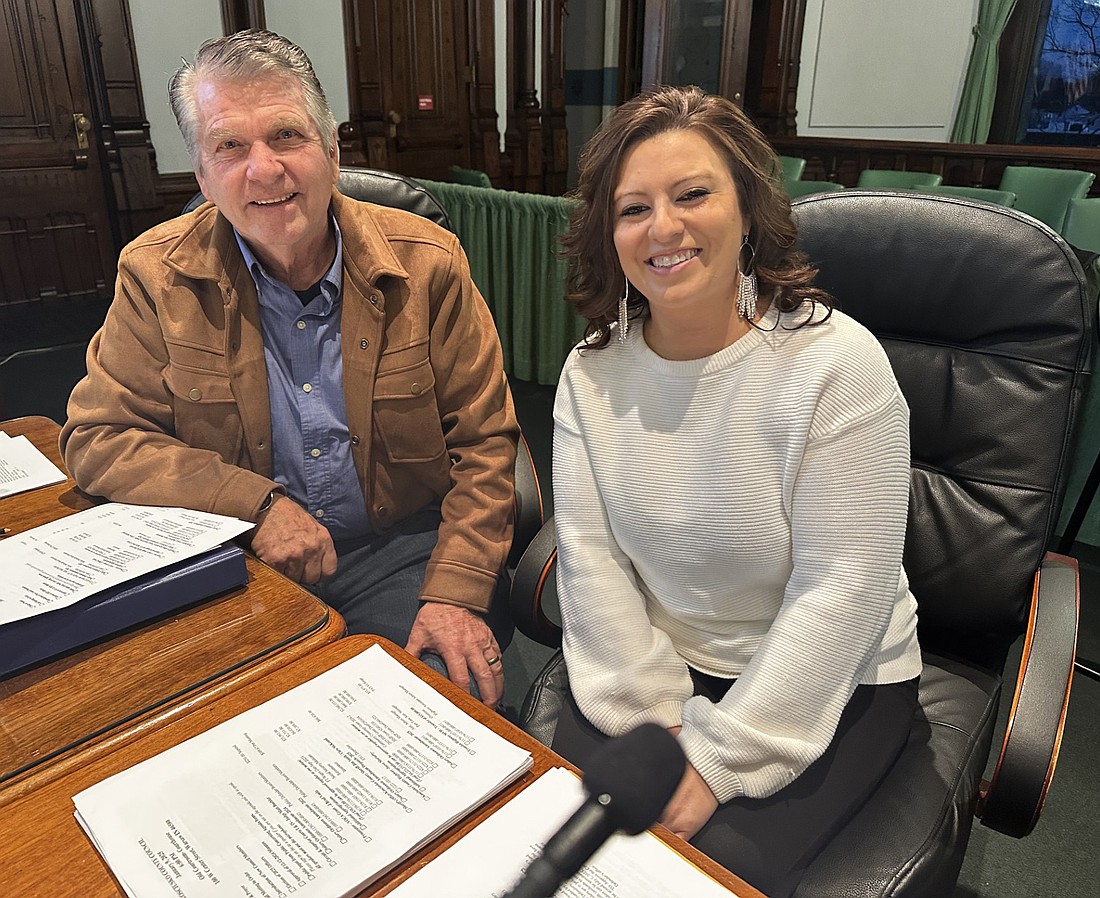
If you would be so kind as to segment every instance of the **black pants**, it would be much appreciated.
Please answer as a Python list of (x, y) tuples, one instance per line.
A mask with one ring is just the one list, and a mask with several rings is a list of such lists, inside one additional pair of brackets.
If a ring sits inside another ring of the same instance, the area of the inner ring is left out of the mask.
[[(865, 802), (892, 767), (906, 743), (917, 704), (917, 679), (901, 683), (857, 688), (841, 716), (835, 736), (825, 753), (793, 782), (767, 799), (737, 798), (721, 805), (690, 843), (771, 898), (783, 898), (793, 893), (806, 867)], [(570, 692), (558, 720), (552, 749), (583, 769), (590, 753), (607, 738), (584, 718)], [(717, 702), (733, 682), (692, 672), (696, 693)]]

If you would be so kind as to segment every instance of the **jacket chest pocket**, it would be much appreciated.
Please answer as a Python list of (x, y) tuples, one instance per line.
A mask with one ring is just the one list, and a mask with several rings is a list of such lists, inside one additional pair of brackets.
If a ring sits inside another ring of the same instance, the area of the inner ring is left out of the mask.
[(165, 372), (166, 383), (173, 396), (175, 436), (187, 445), (216, 452), (228, 464), (239, 464), (243, 438), (243, 429), (239, 410), (227, 375), (217, 372), (205, 371), (170, 365)]
[(434, 391), (435, 379), (429, 360), (417, 364), (399, 369), (379, 372), (376, 379), (373, 411), (376, 430), (392, 462), (423, 462), (437, 459), (447, 452)]

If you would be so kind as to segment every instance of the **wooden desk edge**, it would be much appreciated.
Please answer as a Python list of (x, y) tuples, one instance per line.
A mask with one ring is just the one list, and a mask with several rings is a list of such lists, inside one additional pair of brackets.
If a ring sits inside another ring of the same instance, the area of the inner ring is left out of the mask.
[[(440, 836), (360, 892), (361, 898), (380, 898), (448, 848), (552, 766), (575, 767), (385, 639), (371, 636), (349, 636), (310, 652), (260, 678), (220, 692), (216, 699), (206, 698), (191, 705), (188, 712), (145, 731), (142, 739), (131, 733), (113, 745), (110, 751), (98, 745), (94, 753), (83, 753), (71, 759), (63, 776), (56, 777), (0, 808), (0, 822), (11, 825), (40, 823), (37, 838), (49, 838), (57, 853), (40, 867), (23, 845), (18, 857), (7, 856), (17, 848), (0, 844), (0, 870), (8, 864), (12, 876), (64, 877), (52, 883), (73, 885), (71, 873), (80, 869), (80, 891), (63, 894), (89, 896), (123, 895), (119, 885), (72, 816), (71, 797), (84, 788), (265, 701), (377, 644), (480, 722), (532, 753), (533, 765), (529, 771)], [(657, 826), (654, 832), (695, 866), (741, 898), (766, 897), (679, 838)], [(38, 886), (50, 886), (51, 879), (38, 880)]]
[(199, 684), (185, 697), (148, 711), (118, 725), (102, 735), (79, 745), (42, 765), (36, 766), (0, 785), (0, 808), (9, 803), (76, 769), (95, 763), (99, 758), (143, 737), (147, 734), (214, 702), (290, 663), (342, 638), (347, 633), (344, 619), (333, 609), (329, 608), (326, 617), (316, 626), (289, 642), (275, 647), (259, 657), (243, 663), (210, 682)]

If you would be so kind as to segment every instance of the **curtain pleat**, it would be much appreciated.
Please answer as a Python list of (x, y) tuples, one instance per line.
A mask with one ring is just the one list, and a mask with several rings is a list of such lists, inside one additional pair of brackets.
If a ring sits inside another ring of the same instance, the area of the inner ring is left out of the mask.
[(473, 280), (485, 298), (494, 317), (502, 345), (506, 372), (519, 379), (549, 385), (555, 384), (569, 349), (580, 339), (584, 323), (564, 300), (566, 265), (558, 256), (558, 236), (568, 228), (571, 201), (564, 198), (538, 195), (419, 179), (444, 206), (470, 263)]

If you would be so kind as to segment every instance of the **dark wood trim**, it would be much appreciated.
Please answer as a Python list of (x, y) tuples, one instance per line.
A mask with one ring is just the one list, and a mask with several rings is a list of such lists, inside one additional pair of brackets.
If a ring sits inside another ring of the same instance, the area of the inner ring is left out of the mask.
[(565, 192), (568, 167), (568, 136), (566, 120), (564, 76), (565, 70), (564, 32), (565, 26), (565, 0), (544, 0), (543, 7), (542, 42), (542, 63), (544, 152), (543, 156), (545, 168), (542, 192), (553, 195), (559, 195)]
[(184, 206), (200, 190), (193, 172), (179, 172), (160, 175), (157, 180), (156, 192), (161, 212), (161, 220), (167, 220), (179, 215)]
[(266, 27), (264, 0), (221, 0), (221, 12), (223, 27), (223, 34), (228, 35), (243, 30), (254, 28), (262, 29)]
[(1093, 191), (1100, 195), (1100, 148), (991, 144), (970, 144), (801, 137), (776, 137), (771, 140), (777, 152), (807, 158), (807, 166), (802, 178), (809, 180), (832, 180), (850, 187), (855, 185), (860, 172), (867, 168), (886, 168), (917, 171), (930, 171), (943, 175), (943, 184), (997, 188), (1006, 165), (1030, 165), (1091, 171), (1098, 175)]

